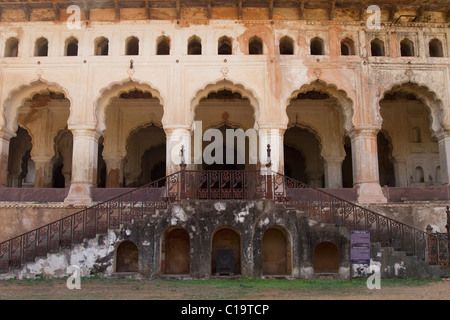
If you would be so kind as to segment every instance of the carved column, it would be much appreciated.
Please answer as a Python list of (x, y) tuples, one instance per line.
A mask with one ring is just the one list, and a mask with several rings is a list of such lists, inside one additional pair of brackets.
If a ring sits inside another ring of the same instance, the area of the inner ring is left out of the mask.
[(379, 181), (378, 156), (377, 151), (377, 135), (378, 129), (372, 128), (364, 128), (360, 129), (352, 129), (349, 133), (351, 140), (352, 148), (353, 174), (354, 186), (357, 190), (359, 203), (386, 203), (387, 200), (382, 191)]
[(450, 131), (446, 131), (442, 130), (437, 134), (439, 145), (439, 151), (441, 167), (441, 178), (442, 184), (449, 185), (450, 183)]
[(68, 196), (65, 200), (65, 204), (73, 204), (92, 205), (93, 188), (96, 186), (97, 175), (98, 153), (98, 142), (101, 132), (94, 128), (69, 128), (73, 134), (73, 149), (72, 172), (72, 178)]
[(10, 139), (16, 135), (16, 134), (8, 129), (0, 127), (0, 187), (6, 187), (7, 185), (8, 169), (8, 161), (9, 151)]
[(342, 188), (343, 183), (342, 182), (342, 166), (343, 158), (335, 157), (328, 157), (324, 159), (325, 161), (325, 187), (330, 188)]

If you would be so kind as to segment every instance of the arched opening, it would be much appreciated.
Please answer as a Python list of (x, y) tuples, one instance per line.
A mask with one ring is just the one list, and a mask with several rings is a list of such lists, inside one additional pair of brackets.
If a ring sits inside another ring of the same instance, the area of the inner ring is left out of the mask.
[(70, 186), (72, 169), (73, 142), (73, 136), (71, 132), (67, 128), (60, 131), (55, 139), (55, 155), (53, 158), (53, 169), (52, 188), (65, 188)]
[(18, 55), (18, 45), (19, 43), (17, 38), (11, 37), (13, 38), (8, 38), (5, 44), (4, 56), (7, 57), (17, 57)]
[(65, 43), (65, 56), (77, 56), (78, 54), (78, 41), (76, 38), (72, 37), (68, 39), (67, 39)]
[(425, 181), (424, 175), (424, 171), (422, 167), (421, 166), (417, 166), (415, 169), (415, 182), (418, 183), (424, 183)]
[[(30, 137), (33, 137), (33, 150), (28, 155), (32, 161), (35, 169), (27, 178), (27, 186), (31, 186), (30, 177), (34, 175), (34, 188), (51, 188), (53, 185), (53, 164), (52, 157), (55, 153), (55, 139), (59, 130), (67, 126), (70, 110), (70, 102), (63, 93), (52, 90), (60, 90), (54, 86), (47, 84), (38, 81), (20, 91), (24, 96), (11, 95), (12, 98), (5, 103), (7, 118), (13, 128), (19, 126), (26, 129)], [(10, 175), (13, 180), (17, 180), (17, 173), (15, 169), (11, 169)], [(11, 153), (9, 157), (15, 158), (14, 151), (10, 149)], [(17, 186), (21, 183), (14, 182), (10, 186)], [(27, 159), (25, 165), (31, 162)]]
[(139, 128), (131, 134), (127, 142), (127, 155), (124, 161), (124, 186), (129, 187), (138, 187), (162, 178), (166, 175), (166, 136), (164, 130), (157, 126), (151, 124), (148, 126)]
[(137, 37), (133, 36), (127, 38), (126, 42), (125, 55), (139, 55), (139, 40)]
[(251, 170), (256, 169), (258, 138), (255, 128), (255, 112), (248, 98), (244, 98), (239, 92), (224, 88), (209, 93), (205, 98), (201, 99), (195, 109), (194, 121), (201, 121), (203, 131), (202, 152), (203, 158), (201, 169), (206, 170)]
[(324, 43), (322, 39), (318, 37), (314, 37), (310, 42), (310, 54), (313, 55), (323, 55), (325, 54), (324, 49)]
[(105, 184), (106, 188), (134, 187), (153, 181), (154, 177), (159, 175), (152, 174), (152, 169), (162, 161), (165, 161), (165, 151), (162, 147), (154, 154), (145, 151), (166, 143), (166, 137), (161, 122), (164, 111), (159, 98), (155, 97), (159, 94), (147, 85), (130, 81), (114, 86), (98, 100), (96, 113), (99, 120), (99, 127), (103, 132), (103, 146), (99, 143), (99, 149), (102, 148), (100, 158), (106, 167), (106, 180)]
[(193, 36), (189, 38), (188, 42), (188, 46), (187, 51), (188, 55), (201, 55), (202, 53), (202, 45), (201, 40), (200, 38), (196, 36)]
[(218, 41), (218, 54), (221, 55), (231, 55), (232, 53), (232, 40), (231, 38), (226, 36), (222, 36)]
[(262, 55), (263, 53), (263, 44), (262, 39), (257, 36), (253, 36), (255, 37), (250, 38), (249, 43), (249, 54), (254, 55)]
[(116, 257), (115, 272), (138, 272), (138, 249), (136, 245), (132, 242), (127, 240), (121, 242), (116, 249)]
[(320, 154), (321, 151), (320, 142), (314, 133), (298, 126), (294, 126), (286, 130), (284, 137), (285, 174), (290, 177), (305, 183), (314, 187), (324, 187), (324, 161)]
[(442, 43), (439, 39), (432, 39), (429, 43), (429, 53), (430, 57), (444, 57), (444, 53)]
[[(435, 164), (440, 162), (438, 142), (433, 137), (430, 129), (432, 118), (430, 109), (426, 105), (423, 97), (419, 98), (420, 89), (410, 84), (405, 84), (394, 88), (385, 94), (380, 103), (380, 112), (383, 120), (381, 133), (378, 137), (378, 145), (380, 177), (380, 182), (392, 187), (423, 186), (424, 182), (426, 186), (438, 185), (435, 179)], [(423, 171), (424, 181), (418, 181), (415, 170), (419, 165)], [(422, 185), (415, 185), (420, 182)]]
[(326, 241), (327, 242), (322, 242), (317, 245), (314, 249), (313, 258), (313, 263), (314, 273), (339, 273), (339, 251), (336, 245), (330, 242)]
[(351, 144), (349, 139), (345, 147), (345, 138), (352, 126), (352, 102), (347, 96), (345, 92), (321, 81), (315, 81), (311, 83), (303, 85), (300, 89), (292, 93), (286, 109), (288, 124), (284, 136), (284, 164), (285, 174), (301, 181), (314, 187), (342, 188), (344, 180), (351, 182), (353, 173), (352, 167)]
[(158, 39), (157, 43), (157, 47), (156, 54), (159, 55), (170, 55), (170, 40), (168, 37), (164, 36), (160, 36)]
[(8, 164), (8, 168), (7, 187), (23, 187), (23, 180), (28, 176), (27, 183), (34, 185), (34, 178), (32, 182), (30, 177), (35, 175), (34, 174), (29, 166), (31, 159), (30, 155), (32, 147), (32, 139), (27, 130), (19, 126), (16, 132), (16, 136), (10, 140), (9, 151)]
[(188, 233), (184, 228), (174, 227), (176, 228), (171, 228), (163, 233), (163, 237), (161, 245), (161, 271), (165, 274), (190, 274), (190, 238)]
[(355, 55), (355, 49), (354, 42), (353, 40), (349, 38), (346, 38), (341, 41), (341, 55)]
[(34, 56), (45, 57), (43, 56), (48, 56), (48, 41), (46, 38), (40, 37), (42, 38), (37, 39), (35, 43), (35, 45)]
[(100, 37), (95, 39), (94, 44), (95, 50), (94, 54), (97, 56), (108, 56), (109, 54), (109, 41), (107, 38), (103, 37)]
[(407, 39), (403, 39), (400, 43), (400, 47), (401, 55), (403, 57), (407, 57), (414, 56), (414, 43), (410, 40), (406, 38)]
[(284, 275), (291, 274), (292, 270), (291, 255), (291, 247), (288, 234), (283, 228), (273, 227), (268, 229), (264, 232), (262, 248), (263, 252), (262, 256), (263, 262), (263, 275)]
[(279, 50), (281, 55), (293, 55), (294, 53), (294, 43), (293, 39), (288, 36), (285, 36), (280, 39), (279, 48)]
[(212, 241), (212, 247), (211, 258), (212, 266), (211, 264), (212, 275), (237, 275), (241, 274), (241, 244), (240, 235), (234, 230), (230, 228), (221, 228), (214, 233)]
[(373, 40), (372, 40), (370, 44), (371, 44), (371, 55), (374, 56), (385, 56), (385, 51), (384, 42), (381, 40), (377, 38)]

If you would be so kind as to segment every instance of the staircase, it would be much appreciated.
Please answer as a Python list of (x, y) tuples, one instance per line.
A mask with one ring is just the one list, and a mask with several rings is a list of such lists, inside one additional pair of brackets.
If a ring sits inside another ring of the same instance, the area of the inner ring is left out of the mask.
[(104, 202), (82, 210), (56, 221), (0, 243), (0, 273), (9, 273), (12, 269), (19, 268), (39, 257), (44, 257), (49, 253), (55, 253), (81, 243), (86, 239), (93, 239), (99, 234), (106, 234), (109, 230), (118, 229), (146, 216), (155, 214), (157, 209), (166, 209), (169, 204), (188, 199), (209, 200), (255, 200), (266, 199), (293, 209), (318, 221), (344, 227), (348, 230), (369, 230), (371, 234), (371, 242), (393, 250), (444, 269), (449, 268), (450, 245), (446, 234), (434, 234), (422, 231), (382, 215), (280, 174), (270, 172), (266, 174), (260, 171), (191, 171), (182, 169), (178, 172)]

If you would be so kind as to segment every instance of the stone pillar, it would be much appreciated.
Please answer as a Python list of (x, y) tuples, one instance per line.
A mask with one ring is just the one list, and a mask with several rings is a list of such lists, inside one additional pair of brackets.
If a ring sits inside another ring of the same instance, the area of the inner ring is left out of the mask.
[(35, 177), (34, 188), (51, 188), (52, 186), (53, 169), (52, 162), (52, 157), (44, 156), (33, 156), (32, 159), (35, 165)]
[(98, 153), (98, 142), (101, 132), (94, 128), (70, 128), (73, 134), (73, 149), (72, 172), (72, 176), (71, 183), (68, 195), (65, 201), (66, 204), (81, 205), (91, 205), (92, 201), (93, 189), (96, 185), (97, 175)]
[(441, 180), (442, 184), (446, 185), (450, 185), (450, 132), (441, 130), (437, 135), (438, 140), (439, 144), (439, 151), (441, 167)]
[(343, 158), (333, 157), (326, 157), (328, 158), (324, 158), (325, 162), (325, 187), (328, 188), (342, 188), (343, 183), (342, 180), (342, 166)]
[(378, 156), (377, 151), (377, 135), (378, 129), (372, 128), (367, 128), (363, 129), (352, 129), (349, 133), (351, 140), (352, 148), (353, 176), (354, 186), (357, 191), (359, 203), (386, 203), (387, 200), (382, 191), (379, 181)]
[(112, 157), (104, 157), (104, 160), (106, 164), (106, 188), (119, 188), (121, 187), (122, 179), (122, 161), (121, 156), (116, 156)]
[(259, 131), (259, 159), (258, 159), (262, 169), (264, 169), (267, 162), (267, 145), (270, 144), (271, 152), (271, 164), (272, 162), (271, 171), (277, 173), (284, 174), (284, 135), (285, 129), (273, 128), (261, 128)]
[(8, 171), (8, 161), (9, 151), (10, 139), (16, 135), (16, 134), (8, 129), (0, 127), (0, 187), (6, 187), (7, 185)]
[[(192, 163), (191, 158), (191, 132), (189, 127), (178, 127), (164, 128), (166, 135), (166, 174), (169, 175), (176, 172), (180, 171), (180, 167), (181, 159), (180, 154), (181, 148), (184, 144), (185, 154), (185, 162), (188, 166), (187, 167), (188, 170), (191, 169), (190, 164)], [(202, 142), (194, 140), (194, 144)], [(200, 148), (202, 146), (200, 143)]]
[(398, 187), (407, 187), (408, 185), (408, 180), (406, 166), (406, 160), (403, 158), (395, 158), (394, 164), (395, 182), (395, 186)]

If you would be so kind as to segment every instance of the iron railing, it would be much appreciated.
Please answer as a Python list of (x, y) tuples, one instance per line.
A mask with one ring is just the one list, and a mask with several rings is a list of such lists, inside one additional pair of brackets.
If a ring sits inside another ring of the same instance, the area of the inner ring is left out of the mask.
[(212, 200), (247, 200), (270, 199), (294, 208), (323, 222), (327, 222), (346, 227), (351, 230), (370, 230), (372, 242), (380, 242), (385, 246), (392, 246), (397, 250), (401, 250), (422, 260), (444, 267), (449, 267), (449, 243), (445, 236), (427, 233), (394, 220), (318, 189), (309, 186), (296, 180), (277, 173), (264, 174), (260, 171), (200, 171), (182, 170), (178, 172), (104, 202), (95, 205), (33, 230), (0, 243), (0, 273), (7, 273), (12, 268), (20, 268), (24, 263), (71, 246), (92, 238), (111, 229), (118, 229), (159, 209), (166, 209), (169, 203), (187, 199)]
[(353, 203), (337, 197), (322, 190), (314, 188), (296, 180), (275, 172), (273, 176), (273, 188), (274, 198), (276, 202), (285, 204), (321, 221), (345, 227), (350, 230), (365, 230), (370, 231), (372, 242), (379, 242), (383, 246), (390, 246), (399, 251), (404, 251), (407, 255), (414, 256), (431, 264), (438, 265), (444, 268), (449, 268), (450, 260), (450, 249), (449, 240), (446, 234), (434, 234), (420, 230)]

